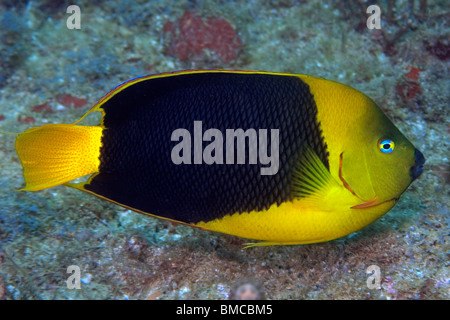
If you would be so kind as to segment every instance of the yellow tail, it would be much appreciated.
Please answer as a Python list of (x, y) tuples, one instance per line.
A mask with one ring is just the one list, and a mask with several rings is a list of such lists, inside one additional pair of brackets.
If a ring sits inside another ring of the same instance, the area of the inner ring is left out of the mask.
[(22, 133), (17, 137), (15, 147), (21, 161), (23, 167), (26, 186), (20, 190), (33, 191), (45, 189), (65, 183), (75, 179), (98, 171), (100, 163), (99, 157), (101, 144), (102, 128), (95, 126), (85, 126), (70, 124), (51, 124), (29, 129)]

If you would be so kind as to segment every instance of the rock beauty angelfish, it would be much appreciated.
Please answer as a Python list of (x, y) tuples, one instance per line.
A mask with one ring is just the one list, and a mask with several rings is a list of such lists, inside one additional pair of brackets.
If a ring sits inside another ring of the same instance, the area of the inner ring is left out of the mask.
[[(369, 97), (348, 86), (313, 76), (249, 71), (190, 70), (139, 77), (121, 84), (106, 95), (75, 124), (51, 124), (29, 129), (18, 135), (15, 146), (22, 164), (26, 186), (20, 190), (35, 191), (63, 184), (92, 194), (134, 211), (204, 229), (261, 241), (250, 245), (284, 245), (322, 242), (348, 235), (375, 221), (392, 208), (405, 190), (423, 171), (424, 157), (394, 125)], [(102, 112), (100, 126), (84, 126), (77, 123), (93, 111)], [(91, 175), (86, 182), (69, 182), (85, 175)], [(271, 172), (264, 174), (263, 170), (271, 165)], [(237, 133), (245, 135), (239, 142)]]

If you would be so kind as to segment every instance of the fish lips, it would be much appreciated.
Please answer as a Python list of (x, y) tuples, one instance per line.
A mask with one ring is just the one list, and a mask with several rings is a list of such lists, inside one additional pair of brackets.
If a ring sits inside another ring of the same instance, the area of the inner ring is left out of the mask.
[(410, 169), (410, 175), (413, 181), (414, 180), (416, 179), (422, 174), (423, 170), (423, 166), (425, 162), (425, 159), (422, 153), (417, 149), (415, 149), (415, 154), (414, 152), (415, 158), (415, 165), (413, 165)]

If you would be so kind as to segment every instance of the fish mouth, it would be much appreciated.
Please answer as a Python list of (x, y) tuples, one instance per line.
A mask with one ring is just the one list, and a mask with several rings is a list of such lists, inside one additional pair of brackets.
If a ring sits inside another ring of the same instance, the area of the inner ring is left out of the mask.
[(413, 181), (414, 180), (416, 179), (422, 174), (423, 170), (423, 166), (425, 162), (425, 159), (422, 153), (417, 149), (416, 148), (414, 153), (415, 159), (415, 165), (413, 165), (410, 169), (410, 175)]
[(387, 203), (394, 201), (395, 204), (397, 202), (399, 198), (394, 198), (379, 202), (376, 202), (377, 198), (376, 195), (373, 199), (357, 205), (351, 207), (351, 209), (364, 209), (371, 208)]

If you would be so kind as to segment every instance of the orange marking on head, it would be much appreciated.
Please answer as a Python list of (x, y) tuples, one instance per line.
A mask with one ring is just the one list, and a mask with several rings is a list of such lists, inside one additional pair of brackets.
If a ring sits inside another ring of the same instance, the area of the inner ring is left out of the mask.
[(362, 200), (353, 190), (350, 186), (345, 180), (342, 174), (342, 169), (343, 153), (340, 154), (339, 171), (339, 177), (343, 183), (344, 187), (349, 190), (352, 194)]

